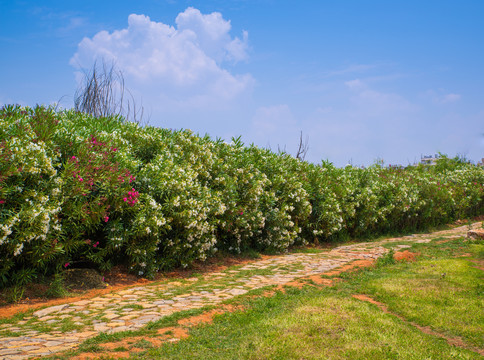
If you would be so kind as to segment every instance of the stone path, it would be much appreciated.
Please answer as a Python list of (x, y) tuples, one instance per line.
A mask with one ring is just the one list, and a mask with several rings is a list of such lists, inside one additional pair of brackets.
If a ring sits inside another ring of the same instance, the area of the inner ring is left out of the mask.
[[(142, 328), (148, 323), (182, 310), (194, 309), (217, 304), (252, 290), (271, 285), (283, 285), (302, 277), (324, 273), (347, 264), (355, 260), (376, 259), (389, 250), (381, 245), (391, 243), (396, 243), (393, 248), (397, 250), (411, 246), (397, 243), (405, 242), (425, 243), (438, 236), (453, 237), (464, 236), (469, 229), (468, 225), (453, 229), (426, 234), (414, 235), (377, 241), (340, 246), (331, 250), (314, 253), (296, 253), (272, 257), (236, 267), (232, 267), (222, 272), (209, 273), (204, 276), (153, 283), (142, 286), (134, 287), (96, 297), (67, 304), (47, 307), (36, 311), (19, 321), (13, 320), (0, 326), (0, 359), (9, 360), (25, 359), (44, 356), (74, 348), (83, 341), (102, 332), (111, 333)], [(479, 228), (481, 224), (476, 222), (471, 228)]]

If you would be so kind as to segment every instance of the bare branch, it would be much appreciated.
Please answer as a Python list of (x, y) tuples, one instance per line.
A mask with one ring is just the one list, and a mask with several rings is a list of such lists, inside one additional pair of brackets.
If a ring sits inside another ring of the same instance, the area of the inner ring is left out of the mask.
[[(74, 99), (74, 107), (76, 111), (87, 113), (95, 117), (119, 116), (123, 116), (129, 121), (140, 123), (142, 119), (144, 111), (143, 107), (138, 109), (134, 100), (134, 96), (125, 87), (125, 82), (122, 72), (115, 67), (114, 63), (108, 66), (103, 60), (101, 69), (98, 68), (96, 61), (90, 71), (84, 71), (84, 77), (83, 82), (76, 91)], [(124, 100), (126, 92), (128, 95), (128, 101)]]
[(306, 138), (304, 142), (303, 143), (303, 139), (302, 130), (300, 133), (300, 137), (298, 149), (296, 155), (296, 159), (298, 159), (304, 161), (307, 153), (309, 149), (308, 142), (309, 139), (307, 135)]

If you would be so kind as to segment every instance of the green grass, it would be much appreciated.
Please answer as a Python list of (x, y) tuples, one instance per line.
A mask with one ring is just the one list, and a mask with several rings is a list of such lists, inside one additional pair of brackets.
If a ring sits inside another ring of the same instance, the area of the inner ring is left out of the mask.
[(122, 352), (127, 351), (129, 350), (125, 347), (121, 347), (123, 346), (115, 348), (114, 347), (113, 352)]
[(474, 244), (465, 244), (462, 238), (442, 244), (431, 243), (427, 248), (417, 244), (415, 248), (422, 252), (422, 260), (414, 263), (401, 263), (384, 269), (384, 271), (367, 272), (361, 276), (357, 283), (357, 291), (371, 295), (377, 300), (387, 305), (389, 310), (402, 316), (406, 319), (423, 326), (430, 326), (433, 330), (451, 337), (461, 337), (465, 342), (478, 347), (484, 347), (484, 318), (482, 309), (484, 309), (484, 287), (482, 279), (482, 273), (470, 259), (465, 257), (449, 257), (453, 255), (462, 256), (464, 250), (475, 259), (479, 257), (484, 245)]
[(142, 339), (133, 344), (133, 347), (143, 349), (148, 349), (153, 347), (152, 343), (144, 339)]

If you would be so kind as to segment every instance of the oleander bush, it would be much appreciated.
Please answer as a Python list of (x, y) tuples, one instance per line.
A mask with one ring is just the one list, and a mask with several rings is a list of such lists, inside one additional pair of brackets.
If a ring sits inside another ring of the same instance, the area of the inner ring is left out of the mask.
[(318, 242), (341, 236), (366, 236), (392, 232), (410, 231), (484, 213), (484, 170), (471, 164), (443, 156), (436, 166), (419, 166), (400, 168), (383, 167), (377, 164), (365, 169), (351, 167), (339, 168), (327, 161), (313, 164), (251, 145), (246, 147), (238, 137), (230, 144), (194, 134), (190, 130), (175, 131), (130, 123), (119, 117), (97, 118), (70, 110), (58, 111), (40, 106), (32, 108), (9, 105), (0, 109), (0, 288), (12, 285), (22, 286), (39, 275), (60, 273), (63, 269), (87, 264), (105, 270), (118, 263), (126, 264), (139, 275), (150, 276), (158, 270), (188, 265), (196, 260), (203, 260), (220, 249), (237, 253), (249, 249), (283, 251), (295, 244)]

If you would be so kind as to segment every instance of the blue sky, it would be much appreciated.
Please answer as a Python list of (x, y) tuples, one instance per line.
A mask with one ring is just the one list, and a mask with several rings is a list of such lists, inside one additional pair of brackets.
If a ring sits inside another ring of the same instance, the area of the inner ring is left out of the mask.
[(19, 103), (25, 105), (59, 103), (66, 108), (71, 108), (80, 70), (91, 67), (95, 59), (114, 60), (124, 75), (127, 87), (143, 107), (150, 125), (171, 128), (189, 128), (197, 132), (227, 139), (241, 135), (244, 142), (295, 153), (301, 130), (310, 141), (306, 160), (317, 162), (328, 159), (340, 167), (350, 162), (355, 165), (369, 165), (379, 158), (387, 164), (407, 164), (419, 160), (420, 156), (440, 152), (453, 156), (461, 154), (476, 162), (484, 155), (484, 0), (335, 1), (213, 0), (198, 1), (152, 0), (124, 1), (0, 1), (0, 70), (0, 103)]

